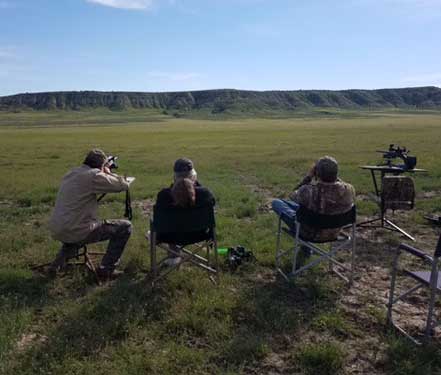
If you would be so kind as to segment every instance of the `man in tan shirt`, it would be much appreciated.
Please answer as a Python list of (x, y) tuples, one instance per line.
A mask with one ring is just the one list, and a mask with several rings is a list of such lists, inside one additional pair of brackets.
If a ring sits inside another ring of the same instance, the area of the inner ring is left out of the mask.
[(131, 233), (131, 223), (127, 220), (100, 220), (97, 216), (98, 205), (97, 194), (114, 193), (128, 190), (129, 184), (124, 177), (112, 173), (106, 164), (108, 159), (102, 150), (94, 149), (88, 153), (82, 166), (74, 168), (63, 177), (58, 193), (53, 213), (49, 223), (49, 228), (53, 238), (62, 242), (63, 246), (50, 268), (50, 272), (55, 272), (65, 264), (66, 258), (74, 252), (80, 245), (102, 241), (110, 240), (106, 252), (98, 269), (98, 274), (103, 277), (109, 277), (115, 272), (115, 268), (123, 252)]
[[(289, 227), (294, 228), (295, 216), (296, 211), (301, 205), (314, 212), (330, 215), (342, 214), (350, 210), (355, 200), (355, 191), (352, 185), (344, 182), (338, 178), (338, 163), (333, 157), (325, 156), (318, 160), (294, 192), (289, 196), (293, 201), (276, 199), (272, 203), (272, 208), (282, 219)], [(335, 239), (340, 229), (327, 229), (316, 232), (312, 229), (302, 224), (301, 231), (301, 236), (310, 240), (315, 240), (322, 241)]]

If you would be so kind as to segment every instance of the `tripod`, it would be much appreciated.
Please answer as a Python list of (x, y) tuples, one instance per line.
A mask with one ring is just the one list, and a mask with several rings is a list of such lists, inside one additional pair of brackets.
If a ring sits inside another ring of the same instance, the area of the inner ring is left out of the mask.
[[(409, 239), (415, 242), (415, 238), (401, 228), (386, 216), (387, 206), (386, 202), (384, 198), (383, 189), (384, 188), (383, 183), (385, 176), (389, 175), (396, 176), (400, 175), (406, 172), (426, 172), (426, 170), (420, 169), (406, 169), (401, 167), (386, 165), (379, 166), (362, 166), (361, 168), (370, 171), (375, 191), (375, 197), (380, 206), (380, 214), (374, 218), (357, 224), (358, 227), (378, 228), (382, 228), (400, 233)], [(409, 207), (407, 209), (413, 208), (413, 197), (412, 201), (408, 203)], [(377, 174), (379, 174), (381, 185), (377, 182)], [(373, 223), (379, 223), (376, 225)]]

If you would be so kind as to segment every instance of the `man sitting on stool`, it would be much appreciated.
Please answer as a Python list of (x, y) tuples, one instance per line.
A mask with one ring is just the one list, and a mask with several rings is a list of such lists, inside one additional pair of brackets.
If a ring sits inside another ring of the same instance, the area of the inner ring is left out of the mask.
[[(293, 201), (276, 199), (272, 203), (272, 208), (291, 229), (295, 230), (294, 226), (296, 211), (301, 205), (314, 212), (321, 214), (331, 215), (344, 213), (350, 210), (355, 200), (355, 191), (353, 186), (338, 179), (338, 162), (332, 157), (328, 156), (324, 156), (317, 161), (290, 197)], [(340, 230), (339, 228), (323, 230), (317, 233), (303, 224), (301, 228), (302, 235), (310, 240), (323, 241), (335, 238)]]
[(129, 184), (124, 177), (112, 173), (106, 164), (107, 158), (104, 152), (98, 149), (94, 149), (88, 153), (82, 166), (74, 168), (63, 177), (57, 197), (54, 210), (49, 223), (49, 228), (54, 239), (62, 242), (63, 246), (48, 270), (53, 274), (65, 265), (67, 258), (73, 256), (80, 245), (110, 240), (107, 249), (100, 266), (97, 270), (98, 276), (105, 279), (120, 274), (115, 268), (119, 261), (131, 233), (131, 223), (127, 220), (98, 220), (97, 215), (98, 205), (97, 194), (114, 193), (128, 190)]

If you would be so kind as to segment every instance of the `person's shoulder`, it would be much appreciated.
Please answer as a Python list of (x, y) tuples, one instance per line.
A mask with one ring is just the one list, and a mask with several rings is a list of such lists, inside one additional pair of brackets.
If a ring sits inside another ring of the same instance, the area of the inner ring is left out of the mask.
[(210, 190), (207, 188), (199, 184), (197, 185), (195, 185), (195, 191), (200, 192), (209, 192), (210, 194)]
[(90, 178), (94, 176), (99, 172), (100, 172), (100, 169), (92, 168), (89, 167), (85, 165), (81, 165), (81, 166), (74, 167), (67, 172), (63, 177), (64, 179), (68, 179), (77, 178), (81, 176), (83, 177)]
[(157, 194), (157, 198), (159, 199), (160, 198), (167, 197), (171, 196), (171, 188), (169, 187), (165, 188), (164, 188), (160, 190)]
[(79, 174), (94, 176), (103, 173), (101, 169), (97, 168), (92, 168), (88, 166), (83, 164), (82, 166), (76, 167), (72, 169), (72, 172)]
[(318, 184), (316, 183), (310, 183), (312, 184), (307, 184), (303, 185), (297, 190), (297, 194), (300, 195), (306, 194), (318, 188)]
[(353, 185), (347, 182), (341, 180), (340, 179), (337, 183), (343, 187), (344, 189), (351, 190), (351, 191), (355, 189), (354, 188)]
[(201, 186), (197, 186), (195, 187), (196, 197), (196, 204), (197, 206), (204, 205), (215, 205), (215, 199), (211, 191), (207, 188)]
[(168, 188), (164, 188), (158, 192), (156, 199), (156, 203), (155, 203), (157, 207), (169, 207), (173, 206), (173, 198), (171, 193), (171, 189), (169, 186)]
[(339, 189), (339, 193), (342, 197), (346, 197), (351, 199), (354, 200), (356, 195), (355, 190), (352, 184), (340, 180), (338, 181)]
[(202, 186), (197, 186), (195, 187), (196, 195), (211, 197), (213, 196), (212, 192), (207, 188)]
[(295, 202), (301, 205), (303, 205), (309, 207), (311, 203), (314, 192), (317, 189), (318, 185), (316, 184), (306, 184), (297, 189), (293, 197), (292, 197)]

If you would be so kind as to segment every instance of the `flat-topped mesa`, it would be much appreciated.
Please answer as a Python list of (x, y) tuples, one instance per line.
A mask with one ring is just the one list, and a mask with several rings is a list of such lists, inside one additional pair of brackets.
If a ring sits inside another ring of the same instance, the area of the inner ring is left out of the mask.
[(229, 112), (282, 111), (304, 110), (316, 108), (367, 109), (441, 109), (441, 87), (425, 87), (369, 90), (342, 90), (338, 91), (324, 90), (268, 91), (252, 91), (228, 89), (195, 91), (154, 93), (146, 92), (116, 92), (82, 91), (58, 92), (26, 93), (0, 97), (0, 110), (27, 109), (43, 110), (60, 109), (73, 110), (95, 108), (123, 109), (139, 108), (182, 111), (187, 112), (205, 110), (215, 113)]

